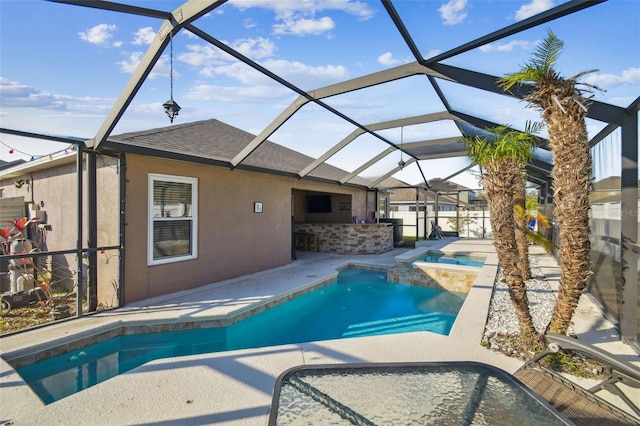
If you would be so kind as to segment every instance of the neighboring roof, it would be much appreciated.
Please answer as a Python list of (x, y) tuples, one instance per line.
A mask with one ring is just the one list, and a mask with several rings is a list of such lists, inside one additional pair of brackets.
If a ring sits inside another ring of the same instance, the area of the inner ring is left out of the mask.
[[(591, 204), (620, 203), (622, 198), (622, 194), (621, 190), (622, 180), (620, 176), (611, 176), (593, 183), (593, 191), (590, 195), (590, 200)], [(639, 199), (640, 197), (640, 180), (638, 180), (638, 185)]]
[(9, 162), (2, 160), (0, 160), (0, 170), (4, 170), (12, 168), (18, 165), (26, 162), (25, 160), (21, 159), (17, 160), (16, 160)]
[[(256, 136), (215, 119), (212, 119), (154, 129), (111, 136), (105, 144), (105, 148), (117, 151), (133, 152), (167, 158), (233, 168), (231, 160)], [(257, 148), (247, 160), (236, 168), (241, 169), (299, 177), (297, 173), (315, 159), (272, 142), (266, 141)], [(309, 178), (328, 180), (334, 182), (344, 177), (349, 172), (324, 163), (309, 174)], [(349, 183), (367, 187), (368, 180), (356, 178)]]
[(434, 178), (429, 181), (429, 188), (431, 191), (446, 192), (466, 191), (470, 189), (470, 188), (448, 181), (438, 178)]

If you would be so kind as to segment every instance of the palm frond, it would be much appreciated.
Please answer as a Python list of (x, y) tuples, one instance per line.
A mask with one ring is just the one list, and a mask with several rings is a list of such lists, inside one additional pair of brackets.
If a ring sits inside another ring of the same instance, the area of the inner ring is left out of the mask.
[(534, 56), (530, 64), (534, 69), (536, 69), (544, 75), (547, 75), (551, 71), (564, 47), (564, 42), (558, 39), (552, 31), (548, 28), (547, 36), (538, 47), (534, 53)]
[(545, 127), (545, 123), (541, 121), (533, 121), (527, 120), (525, 123), (525, 127), (524, 132), (527, 134), (531, 135), (531, 137), (538, 139), (538, 137), (534, 135), (538, 133)]
[(529, 83), (538, 84), (546, 77), (557, 77), (557, 73), (553, 68), (557, 61), (564, 47), (564, 42), (558, 39), (553, 32), (549, 29), (546, 37), (537, 48), (533, 55), (533, 57), (529, 62), (524, 64), (519, 71), (508, 74), (498, 80), (498, 84), (503, 90), (508, 91), (517, 84)]
[(529, 161), (532, 157), (532, 151), (537, 145), (538, 138), (529, 133), (525, 133), (513, 130), (507, 126), (497, 126), (486, 130), (492, 133), (496, 137), (491, 139), (479, 136), (463, 138), (463, 142), (468, 150), (468, 156), (479, 165), (486, 167), (491, 164), (512, 162), (523, 163)]

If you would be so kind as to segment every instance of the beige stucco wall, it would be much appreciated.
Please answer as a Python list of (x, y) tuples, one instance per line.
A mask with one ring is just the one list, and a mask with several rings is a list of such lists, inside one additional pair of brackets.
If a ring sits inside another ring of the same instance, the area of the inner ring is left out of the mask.
[[(126, 218), (125, 293), (125, 303), (192, 288), (259, 271), (284, 265), (291, 261), (291, 200), (295, 190), (324, 192), (344, 195), (345, 200), (350, 199), (354, 209), (365, 210), (365, 191), (338, 185), (302, 181), (293, 178), (168, 160), (127, 154)], [(198, 259), (151, 266), (147, 266), (147, 233), (148, 176), (152, 173), (198, 178)], [(254, 213), (254, 202), (263, 202), (263, 213)], [(352, 212), (344, 212), (344, 217), (340, 221), (349, 222)], [(300, 207), (296, 201), (296, 211)]]
[[(33, 203), (38, 206), (37, 216), (41, 219), (41, 223), (48, 225), (46, 229), (40, 229), (34, 224), (29, 225), (29, 236), (41, 251), (54, 251), (75, 250), (77, 246), (77, 178), (75, 157), (71, 156), (53, 167), (37, 170), (39, 166), (18, 176), (12, 176), (0, 182), (3, 198), (24, 197), (25, 204)], [(98, 246), (115, 246), (119, 244), (118, 171), (116, 159), (104, 156), (97, 161)], [(118, 254), (116, 250), (98, 254), (98, 301), (105, 307), (117, 307), (118, 265)], [(77, 262), (75, 254), (53, 255), (53, 279), (68, 289), (73, 287)], [(88, 231), (87, 222), (88, 212), (85, 206), (83, 210), (83, 244), (86, 248)], [(83, 194), (86, 207), (88, 191), (85, 165), (83, 176)], [(29, 180), (29, 184), (25, 184), (19, 189), (12, 183), (19, 179)], [(87, 263), (86, 258), (83, 262), (83, 283), (86, 283), (86, 267)], [(44, 265), (45, 259), (41, 258), (39, 262)], [(10, 224), (2, 224), (3, 228)]]
[[(192, 288), (287, 264), (291, 261), (292, 195), (295, 199), (296, 218), (302, 222), (313, 221), (304, 212), (304, 194), (308, 191), (332, 194), (336, 214), (326, 220), (339, 223), (348, 223), (353, 215), (364, 217), (375, 201), (374, 193), (346, 186), (299, 179), (156, 158), (134, 154), (126, 154), (126, 170), (119, 171), (113, 158), (99, 157), (97, 162), (98, 232), (98, 246), (118, 246), (120, 212), (124, 210), (125, 232), (125, 268), (124, 297), (126, 303)], [(151, 266), (147, 264), (148, 180), (149, 173), (154, 173), (198, 178), (198, 259)], [(15, 175), (0, 182), (3, 197), (25, 196), (25, 202), (42, 203), (50, 231), (33, 237), (41, 241), (44, 251), (76, 249), (76, 186), (75, 158), (71, 157), (67, 163), (42, 170), (28, 172), (23, 176), (32, 182), (19, 189), (14, 186)], [(98, 254), (98, 301), (105, 307), (117, 307), (118, 269), (118, 252), (109, 250)], [(58, 278), (66, 278), (65, 283), (71, 288), (70, 271), (76, 268), (75, 254), (55, 256)], [(119, 172), (126, 172), (126, 201), (123, 210), (119, 200)], [(254, 213), (254, 202), (263, 202), (263, 213)], [(339, 210), (339, 202), (351, 202), (351, 210)], [(86, 210), (83, 243), (86, 247)], [(87, 192), (85, 171), (85, 198)]]

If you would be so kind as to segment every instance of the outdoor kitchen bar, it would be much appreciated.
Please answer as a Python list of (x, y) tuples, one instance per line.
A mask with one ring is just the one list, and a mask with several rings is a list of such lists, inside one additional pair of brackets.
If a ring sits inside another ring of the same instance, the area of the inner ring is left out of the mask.
[(295, 225), (296, 249), (343, 254), (380, 254), (393, 249), (393, 225), (386, 223), (352, 224), (347, 223), (300, 223)]

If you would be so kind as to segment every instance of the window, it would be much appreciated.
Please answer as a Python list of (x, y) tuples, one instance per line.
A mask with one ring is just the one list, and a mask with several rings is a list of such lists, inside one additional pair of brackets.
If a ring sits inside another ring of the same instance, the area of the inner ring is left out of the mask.
[(185, 260), (197, 258), (197, 205), (198, 181), (194, 178), (149, 174), (149, 221), (148, 264), (153, 265)]

